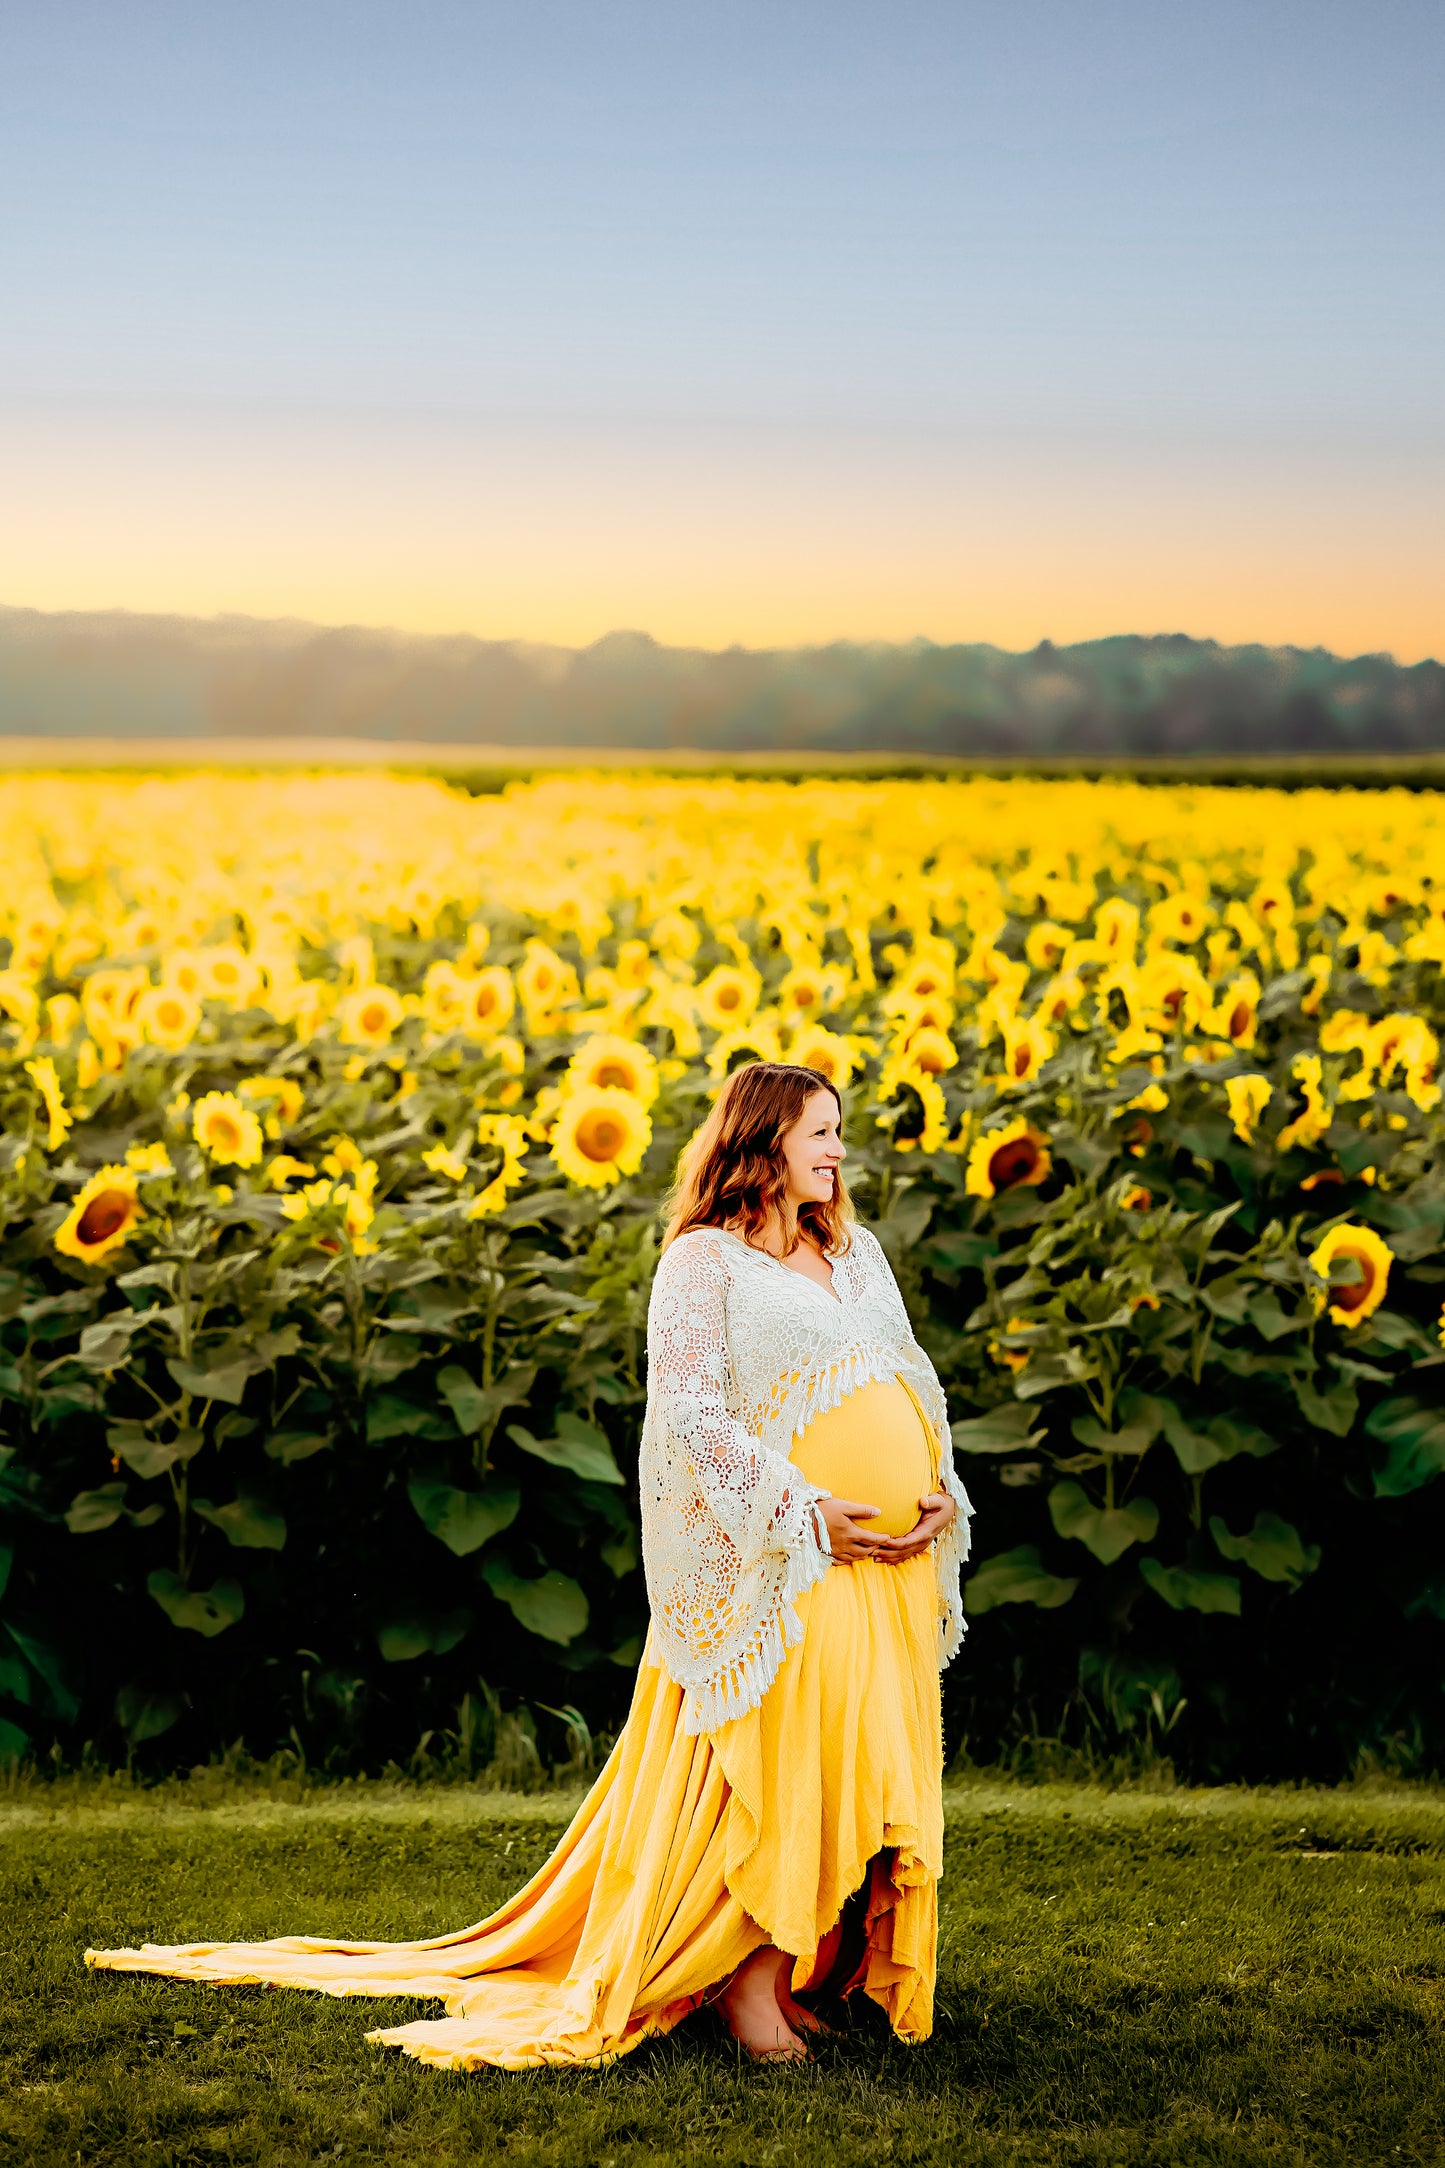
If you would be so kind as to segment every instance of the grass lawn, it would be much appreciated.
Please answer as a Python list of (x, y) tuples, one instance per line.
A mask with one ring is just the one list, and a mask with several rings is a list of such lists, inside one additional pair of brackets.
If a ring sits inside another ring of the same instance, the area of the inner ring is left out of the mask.
[(1054, 2164), (1163, 2168), (1181, 2164), (1445, 2164), (1445, 1796), (1428, 1790), (1156, 1791), (970, 1782), (951, 1787), (938, 2026), (930, 2045), (905, 2051), (868, 2022), (801, 2071), (749, 2067), (706, 2017), (600, 2073), (438, 2074), (363, 2043), (364, 2030), (437, 2008), (88, 1974), (83, 1947), (305, 1931), (402, 1939), (459, 1927), (487, 1911), (541, 1861), (571, 1809), (568, 1799), (372, 1786), (276, 1794), (221, 1777), (144, 1792), (99, 1781), (18, 1786), (0, 1798), (4, 2024), (0, 2032), (0, 2161), (187, 2168), (216, 2163), (526, 2163), (622, 2168), (632, 2162)]

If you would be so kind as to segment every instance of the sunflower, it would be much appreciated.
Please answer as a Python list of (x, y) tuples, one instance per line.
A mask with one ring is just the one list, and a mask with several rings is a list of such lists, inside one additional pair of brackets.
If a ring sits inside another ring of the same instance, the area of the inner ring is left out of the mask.
[(992, 945), (984, 944), (969, 960), (964, 975), (976, 981), (981, 981), (1012, 1010), (1022, 997), (1030, 973), (1028, 963), (1022, 959), (1014, 959)]
[(391, 988), (378, 983), (358, 988), (344, 997), (338, 1011), (341, 1043), (378, 1049), (388, 1044), (404, 1015), (404, 1007), (400, 996)]
[(304, 1106), (304, 1097), (299, 1083), (291, 1077), (263, 1076), (246, 1079), (239, 1087), (240, 1096), (245, 1099), (269, 1102), (273, 1106), (276, 1123), (289, 1128), (298, 1121)]
[(429, 965), (424, 978), (420, 1008), (430, 1031), (443, 1035), (460, 1028), (462, 1011), (468, 980), (450, 959), (437, 959)]
[(91, 972), (82, 983), (81, 1002), (88, 1026), (94, 1034), (98, 1027), (114, 1027), (132, 1018), (137, 1004), (149, 984), (149, 975), (143, 966), (130, 968), (104, 968)]
[(1040, 899), (1050, 918), (1075, 926), (1086, 917), (1097, 899), (1093, 880), (1076, 880), (1060, 875), (1042, 882), (1040, 889)]
[(69, 992), (50, 996), (44, 1003), (48, 1022), (47, 1035), (51, 1043), (57, 1045), (68, 1045), (81, 1019), (82, 1012), (79, 1002)]
[(1256, 1073), (1226, 1079), (1225, 1088), (1229, 1114), (1236, 1137), (1246, 1144), (1252, 1143), (1256, 1126), (1272, 1095), (1272, 1087), (1268, 1078)]
[(1209, 1028), (1237, 1049), (1244, 1050), (1254, 1047), (1259, 1002), (1262, 990), (1258, 979), (1251, 973), (1245, 971), (1229, 983), (1209, 1020)]
[(696, 1023), (694, 988), (670, 979), (660, 972), (654, 972), (645, 1005), (637, 1014), (638, 1027), (665, 1029), (671, 1036), (674, 1054), (686, 1063), (696, 1058), (701, 1052), (701, 1042)]
[(1021, 1116), (1001, 1129), (986, 1132), (975, 1141), (969, 1153), (965, 1177), (965, 1193), (990, 1199), (1000, 1192), (1019, 1186), (1037, 1186), (1046, 1180), (1052, 1168), (1046, 1136)]
[(573, 1057), (563, 1080), (563, 1091), (572, 1092), (587, 1088), (622, 1090), (639, 1099), (646, 1108), (652, 1106), (660, 1090), (657, 1063), (646, 1047), (618, 1035), (596, 1034), (586, 1039)]
[(468, 1037), (489, 1039), (502, 1032), (516, 1010), (516, 991), (511, 974), (505, 967), (493, 965), (459, 981), (456, 1024)]
[(779, 984), (776, 997), (778, 1006), (785, 1020), (794, 1025), (814, 1022), (835, 1005), (841, 987), (837, 974), (809, 964), (803, 964), (790, 969)]
[(468, 1170), (465, 1157), (460, 1148), (453, 1149), (439, 1143), (422, 1153), (422, 1163), (431, 1172), (458, 1183), (464, 1179)]
[(876, 1096), (876, 1104), (898, 1103), (899, 1111), (891, 1125), (891, 1139), (894, 1149), (901, 1152), (916, 1150), (934, 1154), (943, 1148), (948, 1134), (948, 1118), (943, 1093), (933, 1076), (896, 1055), (886, 1066)]
[(1410, 1013), (1392, 1013), (1379, 1020), (1369, 1034), (1367, 1056), (1378, 1069), (1382, 1079), (1388, 1079), (1395, 1067), (1407, 1064), (1422, 1033), (1434, 1041), (1422, 1019)]
[(547, 1034), (557, 1029), (556, 1011), (579, 998), (576, 970), (540, 939), (533, 937), (526, 942), (524, 960), (515, 972), (515, 989), (521, 999), (533, 1032)]
[(1322, 1052), (1333, 1053), (1356, 1051), (1363, 1053), (1371, 1042), (1372, 1028), (1370, 1020), (1365, 1012), (1342, 1009), (1334, 1012), (1320, 1023), (1317, 1041)]
[[(378, 1171), (375, 1161), (366, 1160), (355, 1170), (353, 1182), (321, 1180), (308, 1184), (301, 1191), (283, 1195), (281, 1202), (282, 1215), (289, 1220), (300, 1223), (329, 1208), (341, 1210), (343, 1226), (356, 1255), (374, 1254), (378, 1246), (367, 1234), (374, 1218), (373, 1200)], [(320, 1248), (334, 1252), (340, 1247), (338, 1243), (323, 1236), (318, 1238)]]
[(1438, 1105), (1442, 1096), (1442, 1089), (1437, 1079), (1438, 1051), (1427, 1054), (1422, 1052), (1407, 1064), (1404, 1081), (1405, 1091), (1416, 1107), (1423, 1111), (1430, 1111)]
[(654, 920), (651, 931), (651, 948), (655, 955), (687, 961), (694, 955), (700, 943), (700, 935), (696, 924), (680, 910), (666, 910)]
[[(987, 1351), (992, 1360), (1009, 1368), (1017, 1374), (1028, 1366), (1031, 1351), (1027, 1348), (1008, 1348), (1001, 1338), (989, 1340)], [(1010, 1316), (1007, 1321), (1004, 1330), (1004, 1336), (1011, 1336), (1030, 1328), (1034, 1320), (1021, 1316)]]
[(580, 1187), (602, 1188), (638, 1171), (652, 1135), (651, 1120), (644, 1102), (634, 1094), (612, 1087), (589, 1087), (567, 1093), (562, 1099), (551, 1132), (551, 1158), (568, 1180)]
[(191, 1130), (196, 1141), (216, 1164), (248, 1167), (260, 1163), (263, 1151), (263, 1137), (260, 1121), (234, 1093), (214, 1091), (203, 1096), (194, 1107)]
[(291, 1155), (283, 1153), (277, 1155), (268, 1166), (265, 1179), (268, 1186), (274, 1189), (283, 1189), (288, 1182), (294, 1179), (314, 1177), (316, 1171), (314, 1165)]
[(1148, 958), (1139, 973), (1132, 992), (1143, 1022), (1163, 1032), (1181, 1028), (1194, 1029), (1208, 1017), (1211, 1006), (1211, 988), (1193, 958), (1165, 950)]
[(895, 978), (889, 988), (886, 1008), (914, 1002), (950, 998), (954, 989), (956, 966), (955, 958), (948, 944), (935, 939), (927, 945), (924, 952)]
[(731, 965), (718, 965), (693, 991), (693, 1002), (698, 1019), (718, 1032), (733, 1032), (748, 1021), (756, 1009), (761, 992), (761, 979), (752, 966), (735, 963)]
[(335, 1176), (358, 1172), (366, 1163), (364, 1155), (354, 1140), (346, 1135), (338, 1133), (326, 1140), (328, 1148), (322, 1161), (323, 1171)]
[(1199, 940), (1216, 916), (1212, 907), (1195, 895), (1183, 891), (1161, 899), (1151, 906), (1148, 914), (1150, 946), (1172, 941), (1188, 945)]
[(1161, 1053), (1163, 1042), (1160, 1035), (1139, 1020), (1127, 1024), (1117, 1032), (1112, 1044), (1105, 1049), (1104, 1060), (1111, 1065), (1118, 1066), (1135, 1063)]
[(529, 1146), (528, 1124), (522, 1117), (503, 1114), (482, 1115), (478, 1123), (477, 1135), (479, 1147), (495, 1146), (503, 1151), (503, 1163), (497, 1174), (475, 1197), (467, 1214), (468, 1220), (480, 1220), (503, 1209), (508, 1200), (509, 1190), (526, 1180), (525, 1157)]
[(1025, 952), (1029, 962), (1038, 970), (1057, 971), (1072, 938), (1068, 929), (1048, 919), (1037, 920), (1030, 928), (1025, 943)]
[(1317, 1055), (1300, 1055), (1292, 1065), (1292, 1075), (1301, 1086), (1306, 1104), (1303, 1112), (1281, 1130), (1277, 1139), (1277, 1148), (1282, 1154), (1296, 1147), (1313, 1149), (1331, 1126), (1331, 1112), (1322, 1092), (1322, 1063)]
[(130, 1146), (126, 1153), (126, 1166), (138, 1174), (168, 1177), (175, 1173), (165, 1142), (158, 1140), (149, 1144)]
[(1087, 989), (1083, 980), (1074, 973), (1065, 972), (1054, 975), (1040, 995), (1035, 1015), (1044, 1026), (1054, 1028), (1077, 1015), (1087, 995)]
[[(1436, 1079), (1439, 1054), (1438, 1040), (1422, 1017), (1408, 1013), (1394, 1013), (1365, 1028), (1361, 1050), (1365, 1067), (1341, 1086), (1341, 1097), (1354, 1099), (1374, 1096), (1376, 1073), (1381, 1086), (1388, 1085), (1396, 1067), (1404, 1070), (1404, 1087), (1409, 1097), (1424, 1112), (1436, 1106), (1441, 1095)], [(1326, 1036), (1322, 1030), (1320, 1042), (1323, 1048)]]
[(473, 1104), (479, 1108), (489, 1105), (513, 1105), (521, 1098), (526, 1064), (526, 1051), (521, 1041), (508, 1034), (499, 1034), (485, 1043), (486, 1065), (482, 1079), (473, 1092)]
[(260, 988), (261, 972), (253, 958), (235, 944), (218, 944), (199, 951), (200, 992), (238, 1007), (246, 1007)]
[(1004, 1047), (1003, 1072), (998, 1080), (1002, 1089), (1015, 1089), (1033, 1081), (1043, 1065), (1054, 1054), (1056, 1041), (1053, 1034), (1035, 1018), (1011, 1017), (1005, 1023), (1003, 1029)]
[(97, 1264), (121, 1247), (141, 1214), (137, 1196), (138, 1178), (134, 1169), (109, 1164), (88, 1180), (79, 1192), (53, 1240), (56, 1251), (87, 1264)]
[(652, 966), (652, 954), (647, 942), (635, 938), (621, 941), (618, 946), (614, 971), (617, 984), (626, 989), (640, 990), (647, 986)]
[(724, 1078), (734, 1068), (753, 1060), (773, 1062), (783, 1059), (777, 1034), (770, 1024), (760, 1021), (723, 1033), (716, 1039), (707, 1057), (708, 1072), (715, 1078)]
[[(1370, 1228), (1346, 1223), (1329, 1230), (1308, 1258), (1310, 1268), (1324, 1284), (1313, 1293), (1316, 1310), (1327, 1308), (1332, 1323), (1353, 1329), (1371, 1315), (1384, 1300), (1393, 1254), (1388, 1245)], [(1352, 1276), (1344, 1282), (1337, 1275), (1337, 1268), (1342, 1262), (1352, 1268)]]
[(49, 1056), (25, 1062), (24, 1067), (40, 1095), (45, 1107), (48, 1127), (46, 1150), (56, 1151), (64, 1144), (75, 1118), (67, 1111), (54, 1063)]
[(161, 983), (199, 997), (204, 989), (204, 971), (200, 951), (187, 948), (169, 950), (161, 957)]
[(818, 1025), (805, 1028), (794, 1035), (787, 1059), (789, 1063), (814, 1069), (826, 1077), (840, 1091), (847, 1085), (858, 1065), (858, 1056), (848, 1038)]
[(1093, 943), (1093, 954), (1112, 960), (1132, 960), (1136, 951), (1140, 915), (1137, 907), (1123, 898), (1113, 896), (1101, 904), (1095, 915)]
[[(290, 1221), (299, 1223), (318, 1212), (332, 1201), (337, 1185), (328, 1179), (322, 1178), (308, 1184), (300, 1191), (283, 1196), (281, 1207), (283, 1216)], [(294, 1166), (298, 1167), (303, 1163), (295, 1162)]]
[(935, 1077), (955, 1067), (958, 1061), (957, 1050), (945, 1032), (928, 1026), (911, 1031), (906, 1041), (905, 1050), (908, 1062), (928, 1075)]
[(153, 1044), (174, 1052), (184, 1049), (191, 1041), (201, 1021), (202, 1014), (200, 1002), (196, 995), (177, 985), (164, 984), (146, 989), (136, 1004), (135, 1019), (147, 1039)]
[(1310, 1015), (1317, 1014), (1323, 1002), (1333, 970), (1333, 958), (1325, 953), (1319, 952), (1309, 956), (1305, 963), (1305, 975), (1308, 982), (1308, 990), (1302, 995), (1300, 1005), (1303, 1014)]
[(948, 1036), (955, 1018), (955, 1002), (940, 994), (927, 996), (896, 1001), (886, 1007), (886, 1012), (895, 1031), (905, 1039), (924, 1031), (933, 1031)]

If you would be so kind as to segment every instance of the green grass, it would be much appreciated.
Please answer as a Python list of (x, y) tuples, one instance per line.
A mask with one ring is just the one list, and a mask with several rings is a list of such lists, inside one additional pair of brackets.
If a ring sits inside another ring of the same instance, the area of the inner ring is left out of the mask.
[(83, 1946), (305, 1931), (402, 1938), (456, 1928), (488, 1910), (544, 1858), (571, 1805), (565, 1798), (375, 1785), (267, 1796), (254, 1785), (220, 1779), (145, 1792), (99, 1781), (18, 1786), (0, 1801), (4, 2019), (0, 2034), (0, 2161), (182, 2168), (217, 2163), (527, 2163), (624, 2168), (635, 2162), (1053, 2164), (1140, 2168), (1216, 2162), (1323, 2168), (1445, 2162), (1445, 1797), (1425, 1789), (1179, 1791), (977, 1782), (951, 1786), (938, 2026), (932, 2043), (910, 2052), (868, 2022), (801, 2071), (751, 2068), (704, 2018), (603, 2072), (436, 2074), (363, 2042), (365, 2028), (422, 2014), (417, 2003), (373, 2004), (86, 1973)]

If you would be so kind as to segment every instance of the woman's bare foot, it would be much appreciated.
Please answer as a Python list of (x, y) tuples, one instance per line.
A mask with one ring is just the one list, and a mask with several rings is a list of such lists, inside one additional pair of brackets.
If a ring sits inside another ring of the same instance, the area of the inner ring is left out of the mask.
[(733, 2036), (754, 2058), (787, 2061), (807, 2060), (807, 2046), (789, 2024), (779, 2000), (778, 1987), (783, 1969), (793, 1961), (770, 1944), (758, 1948), (737, 1970), (717, 2000)]
[(784, 2019), (795, 2031), (828, 2037), (836, 2037), (835, 2029), (814, 2013), (796, 2001), (786, 1986), (780, 1981), (777, 1991), (777, 2000)]

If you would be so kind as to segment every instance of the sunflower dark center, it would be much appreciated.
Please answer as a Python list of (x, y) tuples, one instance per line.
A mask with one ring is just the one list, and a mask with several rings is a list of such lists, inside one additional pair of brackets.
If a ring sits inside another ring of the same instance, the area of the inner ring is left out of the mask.
[(995, 1151), (989, 1162), (989, 1178), (995, 1189), (1004, 1189), (1013, 1186), (1033, 1172), (1038, 1163), (1038, 1149), (1032, 1138), (1024, 1137), (1014, 1140)]
[(582, 1124), (577, 1133), (577, 1145), (586, 1157), (600, 1164), (615, 1158), (625, 1141), (625, 1131), (621, 1123), (609, 1116), (602, 1115)]
[(80, 1216), (76, 1230), (79, 1241), (88, 1246), (99, 1244), (109, 1239), (126, 1223), (132, 1208), (132, 1201), (127, 1192), (120, 1190), (106, 1190), (92, 1199)]
[(902, 1099), (902, 1110), (894, 1130), (895, 1138), (916, 1139), (922, 1135), (926, 1119), (924, 1106), (920, 1095), (910, 1087), (905, 1089)]
[(1374, 1284), (1375, 1272), (1372, 1261), (1355, 1249), (1341, 1249), (1335, 1253), (1337, 1258), (1349, 1259), (1360, 1267), (1361, 1277), (1358, 1281), (1332, 1287), (1331, 1299), (1335, 1306), (1347, 1312), (1355, 1310), (1366, 1300)]

